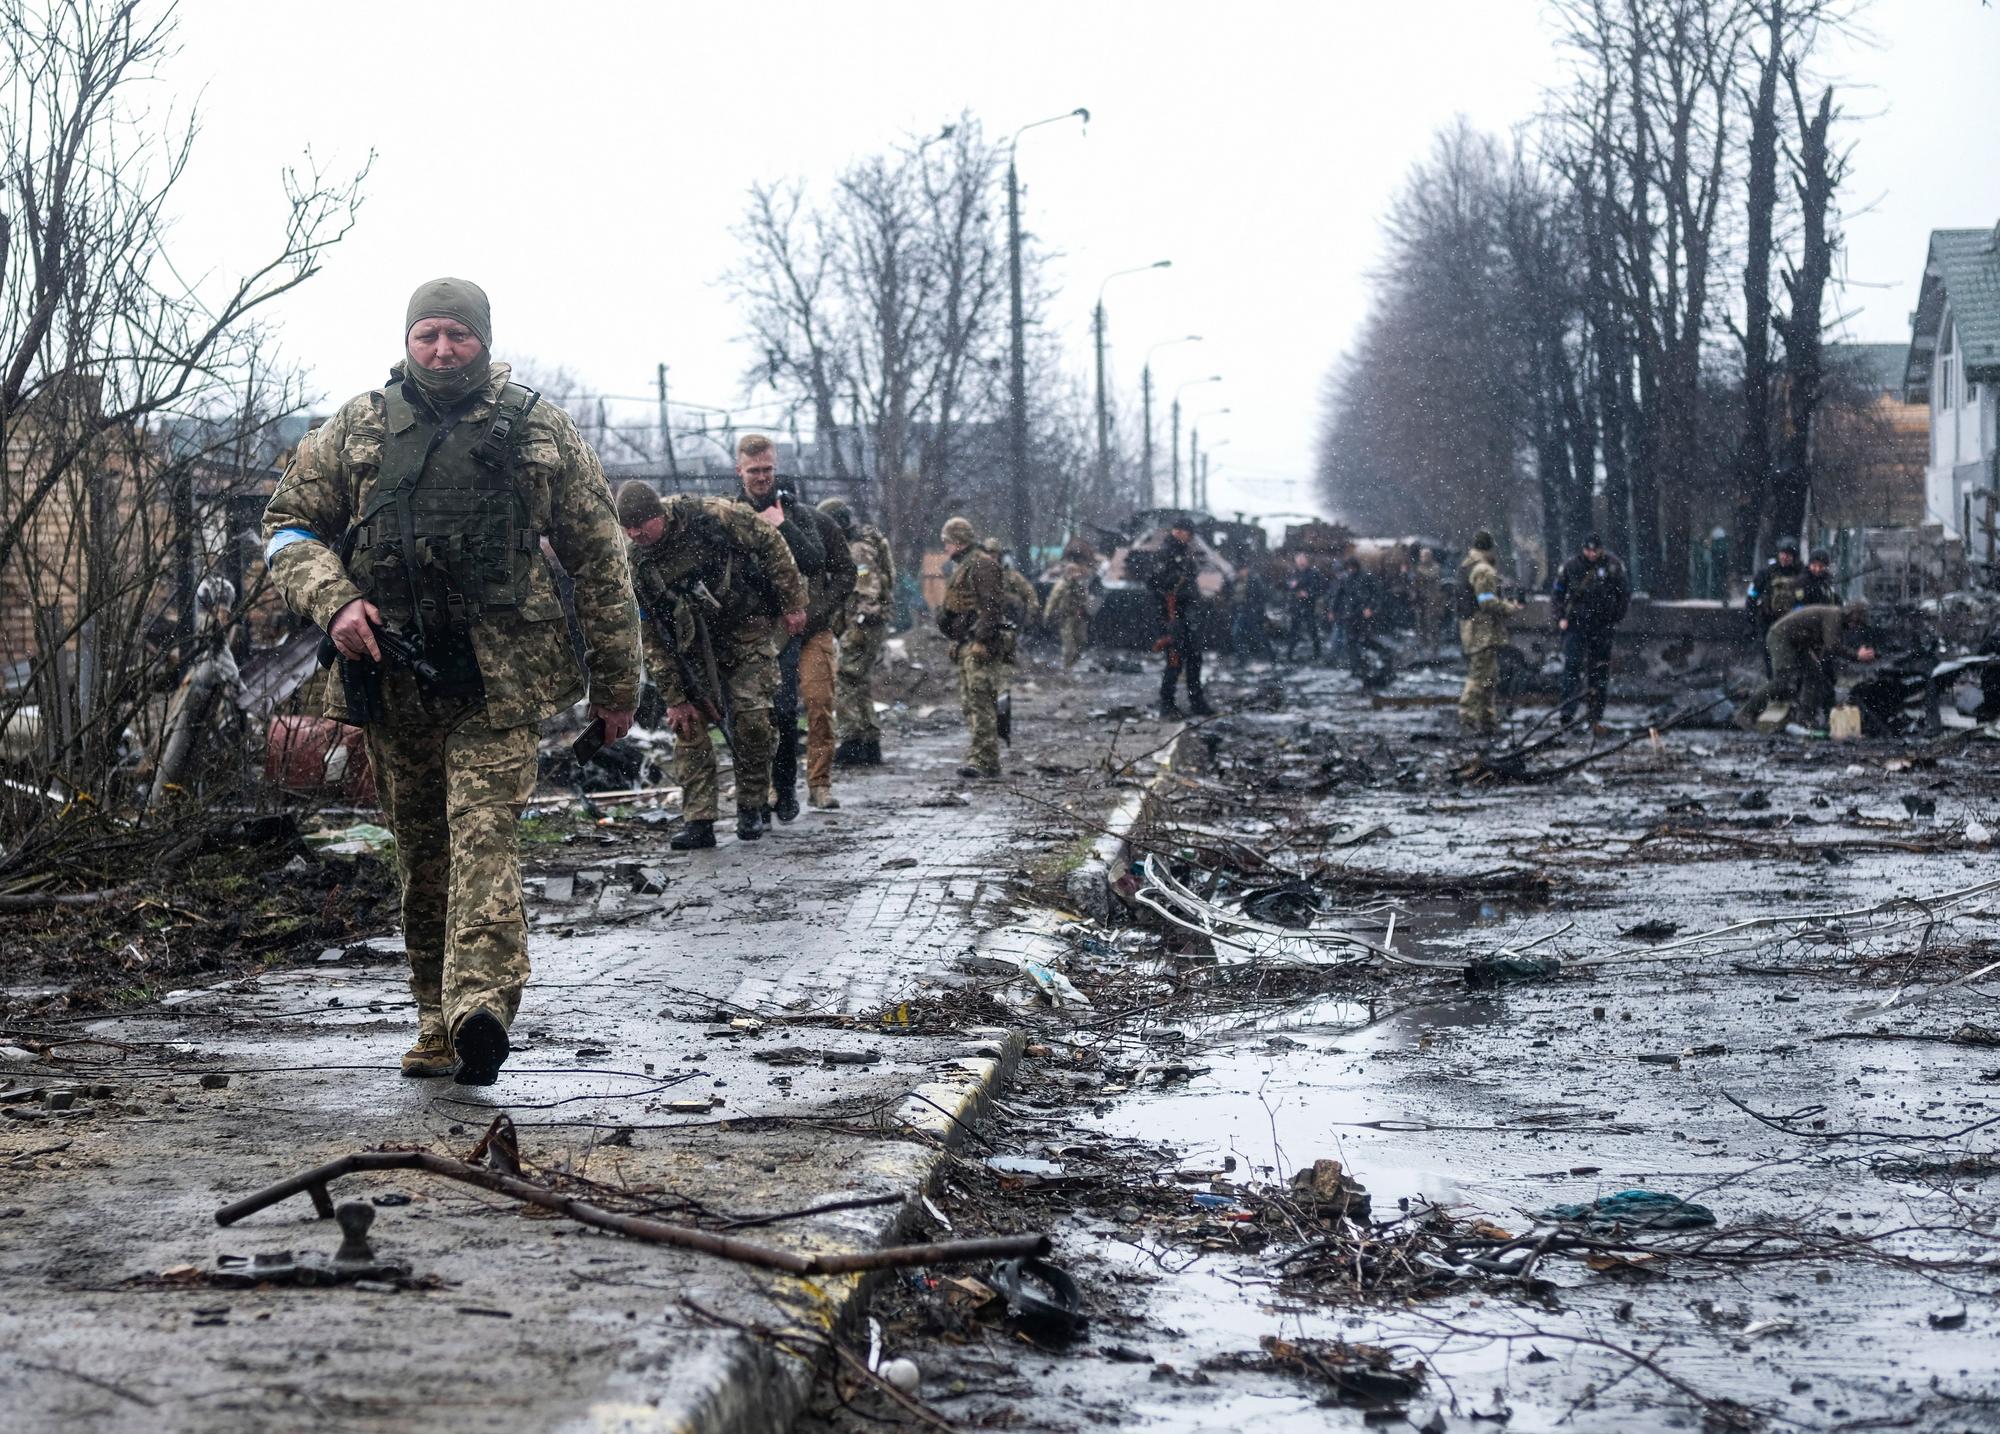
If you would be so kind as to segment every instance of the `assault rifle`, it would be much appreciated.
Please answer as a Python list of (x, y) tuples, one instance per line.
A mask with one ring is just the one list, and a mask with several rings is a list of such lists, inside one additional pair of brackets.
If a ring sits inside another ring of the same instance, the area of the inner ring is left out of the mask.
[[(666, 599), (666, 608), (650, 607), (647, 613), (675, 664), (685, 698), (706, 721), (718, 726), (733, 760), (736, 754), (733, 737), (733, 715), (720, 677), (704, 609), (721, 612), (721, 603), (699, 579), (684, 589), (657, 585), (657, 595)], [(702, 669), (698, 671), (678, 643), (677, 614), (682, 604), (686, 604)]]
[[(365, 726), (387, 719), (382, 689), (382, 664), (373, 658), (347, 659), (340, 655), (330, 635), (324, 635), (317, 653), (318, 666), (327, 667), (338, 661), (345, 704), (352, 719)], [(436, 684), (443, 680), (439, 670), (426, 659), (421, 638), (370, 622), (370, 628), (383, 659), (407, 666), (423, 683)]]

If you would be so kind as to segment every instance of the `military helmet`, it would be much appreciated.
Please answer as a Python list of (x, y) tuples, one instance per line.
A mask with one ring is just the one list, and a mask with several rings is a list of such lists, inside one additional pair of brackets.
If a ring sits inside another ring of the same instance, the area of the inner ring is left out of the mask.
[(833, 519), (845, 534), (852, 535), (855, 524), (852, 508), (846, 499), (836, 496), (821, 500), (817, 505), (818, 510)]
[(1788, 552), (1795, 557), (1799, 555), (1800, 549), (1798, 541), (1793, 538), (1783, 538), (1777, 545), (1776, 551), (1780, 556)]
[(1493, 536), (1489, 530), (1481, 529), (1474, 534), (1470, 547), (1473, 551), (1490, 552), (1494, 550), (1495, 543)]
[(962, 516), (952, 516), (943, 526), (941, 533), (941, 540), (948, 545), (958, 544), (968, 546), (978, 545), (978, 535), (972, 524)]
[(1826, 549), (1820, 548), (1812, 550), (1809, 561), (1817, 564), (1830, 565), (1831, 561), (1830, 553)]

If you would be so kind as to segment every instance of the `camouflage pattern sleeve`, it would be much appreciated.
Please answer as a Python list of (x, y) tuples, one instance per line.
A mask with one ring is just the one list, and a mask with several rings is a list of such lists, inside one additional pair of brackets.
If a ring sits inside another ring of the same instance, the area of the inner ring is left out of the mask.
[(863, 537), (852, 540), (848, 545), (857, 578), (847, 605), (847, 614), (850, 622), (864, 624), (878, 620), (884, 611), (888, 588), (876, 564), (876, 546), (869, 538)]
[(670, 707), (686, 700), (675, 655), (668, 647), (662, 624), (672, 621), (673, 611), (665, 592), (656, 592), (644, 550), (632, 548), (627, 552), (639, 609), (639, 625), (646, 677), (652, 681), (663, 699)]
[(806, 586), (798, 565), (781, 531), (757, 519), (746, 526), (747, 540), (766, 575), (778, 592), (782, 609), (786, 613), (802, 611), (808, 606)]
[(573, 579), (576, 613), (585, 640), (590, 702), (607, 710), (629, 710), (637, 705), (640, 670), (639, 619), (627, 557), (627, 542), (616, 520), (609, 487), (596, 456), (566, 413), (553, 405), (547, 406), (562, 464), (550, 499), (554, 530), (548, 535), (560, 562)]
[(876, 531), (873, 535), (873, 545), (876, 551), (877, 564), (881, 579), (881, 595), (885, 603), (893, 599), (897, 573), (892, 547), (886, 537)]
[[(307, 615), (324, 631), (342, 608), (362, 595), (334, 551), (352, 521), (356, 484), (345, 459), (350, 437), (363, 440), (355, 446), (365, 449), (368, 435), (353, 432), (372, 416), (369, 395), (348, 402), (331, 420), (301, 439), (266, 508), (262, 529), (267, 564), (274, 584), (292, 611)], [(379, 437), (372, 451), (379, 454)]]

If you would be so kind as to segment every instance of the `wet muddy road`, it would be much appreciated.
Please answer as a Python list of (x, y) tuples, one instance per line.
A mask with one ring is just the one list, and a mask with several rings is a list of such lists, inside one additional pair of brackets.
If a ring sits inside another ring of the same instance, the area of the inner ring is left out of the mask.
[[(2000, 801), (1989, 741), (1939, 747), (1762, 740), (1714, 730), (1666, 732), (1546, 784), (1466, 782), (1448, 712), (1416, 706), (1377, 710), (1342, 676), (1314, 673), (1303, 691), (1277, 693), (1255, 672), (1224, 694), (1237, 710), (1186, 738), (1151, 841), (1191, 885), (1242, 847), (1316, 880), (1357, 930), (1424, 968), (1377, 959), (1303, 978), (1219, 981), (1216, 963), (1188, 933), (1071, 928), (1065, 970), (1094, 1004), (1044, 1014), (985, 1150), (967, 1149), (937, 1196), (946, 1216), (974, 1229), (1051, 1222), (1092, 1323), (1062, 1349), (1037, 1345), (976, 1290), (904, 1278), (875, 1303), (884, 1353), (915, 1359), (932, 1409), (959, 1427), (1299, 1430), (1374, 1425), (1431, 1429), (2000, 1429), (2000, 972), (1953, 985), (1998, 957), (1990, 839)], [(1286, 1228), (1291, 1179), (1325, 1159), (1367, 1188), (1377, 1223), (1440, 1207), (1458, 1235), (1449, 1257), (1371, 1289), (1364, 1269), (1285, 1279), (1320, 1229)], [(1634, 1189), (1704, 1206), (1714, 1223), (1677, 1231), (1592, 1232), (1546, 1214)], [(816, 1427), (864, 1428), (881, 1397), (827, 1385)], [(1484, 1272), (1465, 1263), (1468, 1231), (1531, 1268)], [(1516, 963), (1515, 980), (1470, 990), (1463, 968), (1482, 956)], [(1401, 1392), (1342, 1373), (1370, 1359), (1408, 1379)], [(1419, 674), (1397, 690), (1448, 689)]]

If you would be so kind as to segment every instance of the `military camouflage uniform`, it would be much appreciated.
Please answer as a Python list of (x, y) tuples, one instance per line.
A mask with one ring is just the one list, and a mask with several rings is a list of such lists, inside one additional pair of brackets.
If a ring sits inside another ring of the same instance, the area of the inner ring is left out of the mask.
[(1498, 731), (1499, 652), (1507, 643), (1508, 619), (1519, 607), (1500, 596), (1502, 581), (1489, 551), (1470, 550), (1461, 564), (1459, 633), (1468, 668), (1459, 703), (1460, 725), (1469, 732), (1489, 735)]
[(847, 599), (846, 626), (840, 640), (836, 678), (838, 735), (840, 742), (879, 740), (880, 730), (874, 713), (870, 681), (887, 635), (889, 611), (896, 576), (893, 555), (885, 537), (873, 525), (867, 525), (848, 544), (856, 572), (855, 587)]
[[(382, 667), (385, 720), (367, 727), (367, 747), (396, 844), (411, 984), (424, 1034), (450, 1031), (477, 1009), (511, 1022), (529, 973), (517, 848), (517, 818), (536, 781), (537, 723), (584, 696), (586, 675), (577, 669), (553, 575), (531, 539), (544, 536), (574, 583), (574, 602), (587, 649), (588, 691), (594, 704), (611, 711), (635, 707), (639, 674), (637, 617), (624, 550), (599, 461), (560, 407), (539, 401), (516, 426), (509, 477), (519, 516), (518, 546), (502, 565), (514, 573), (515, 607), (481, 605), (468, 614), (481, 691), (446, 699), (421, 690), (412, 671), (394, 662)], [(369, 572), (349, 569), (335, 549), (369, 504), (392, 429), (429, 420), (421, 399), (404, 400), (393, 385), (354, 397), (298, 446), (266, 510), (264, 528), (273, 581), (289, 605), (326, 629), (344, 606), (363, 595), (392, 608), (399, 595), (372, 587)], [(483, 387), (460, 410), (459, 429), (485, 432), (507, 385), (508, 366), (494, 363)], [(326, 682), (326, 716), (352, 721), (341, 682)], [(443, 482), (433, 462), (424, 482)]]
[(1844, 638), (1861, 627), (1861, 618), (1838, 605), (1825, 603), (1794, 608), (1772, 624), (1765, 641), (1771, 676), (1738, 710), (1733, 719), (1739, 727), (1753, 727), (1771, 702), (1794, 704), (1791, 719), (1809, 727), (1822, 725), (1835, 696), (1836, 664), (1845, 651)]
[(1088, 641), (1090, 572), (1082, 563), (1071, 561), (1065, 564), (1063, 574), (1052, 587), (1043, 612), (1044, 620), (1056, 626), (1061, 636), (1063, 666), (1066, 672), (1074, 667)]
[(940, 629), (953, 640), (952, 656), (959, 668), (961, 705), (969, 736), (967, 764), (987, 775), (999, 775), (998, 699), (1014, 649), (1014, 636), (1007, 626), (1004, 586), (999, 562), (975, 544), (961, 553), (947, 587), (939, 617)]
[[(769, 802), (768, 780), (773, 738), (771, 711), (778, 680), (778, 618), (806, 607), (806, 588), (784, 537), (747, 507), (722, 498), (681, 495), (663, 499), (664, 529), (651, 546), (633, 548), (634, 581), (644, 617), (643, 637), (648, 671), (667, 706), (726, 697), (730, 712), (738, 813), (759, 813)], [(683, 815), (688, 822), (716, 820), (719, 806), (717, 760), (705, 725), (700, 736), (676, 741), (676, 772), (683, 789)], [(706, 627), (721, 694), (704, 691), (708, 678), (696, 623), (697, 613)], [(699, 583), (715, 601), (713, 608), (694, 590)], [(688, 676), (703, 687), (690, 692)]]
[(1435, 656), (1439, 645), (1439, 635), (1445, 611), (1442, 571), (1434, 556), (1420, 559), (1411, 571), (1412, 604), (1417, 635), (1426, 653)]

